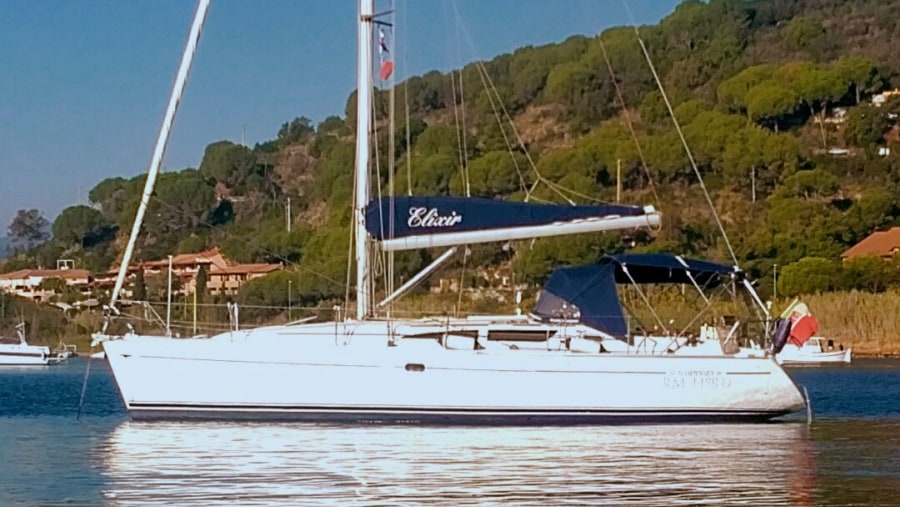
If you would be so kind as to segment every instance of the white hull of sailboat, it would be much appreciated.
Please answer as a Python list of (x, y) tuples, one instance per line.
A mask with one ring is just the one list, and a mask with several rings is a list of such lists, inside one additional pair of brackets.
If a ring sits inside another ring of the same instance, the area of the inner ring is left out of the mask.
[(796, 386), (774, 360), (759, 358), (663, 356), (528, 350), (452, 350), (431, 339), (404, 339), (396, 346), (387, 346), (385, 337), (370, 336), (363, 327), (345, 345), (344, 332), (335, 340), (335, 324), (227, 333), (211, 339), (177, 339), (131, 336), (103, 343), (109, 363), (127, 410), (133, 418), (292, 419), (316, 421), (486, 424), (568, 424), (610, 422), (764, 420), (802, 409), (806, 403)]
[(49, 349), (45, 347), (28, 345), (18, 345), (0, 344), (0, 365), (34, 365), (39, 366), (48, 364), (50, 353)]

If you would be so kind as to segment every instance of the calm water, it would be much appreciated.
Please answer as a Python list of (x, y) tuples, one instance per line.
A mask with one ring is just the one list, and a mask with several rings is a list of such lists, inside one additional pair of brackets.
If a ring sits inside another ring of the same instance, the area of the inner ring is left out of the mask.
[(82, 418), (75, 418), (87, 360), (77, 359), (61, 366), (33, 369), (0, 369), (0, 505), (385, 505), (515, 505), (900, 505), (900, 360), (856, 360), (851, 366), (795, 368), (790, 373), (808, 388), (815, 414), (814, 423), (808, 427), (803, 416), (781, 423), (749, 425), (666, 425), (559, 428), (458, 428), (239, 423), (135, 423), (126, 419), (106, 363), (93, 361)]

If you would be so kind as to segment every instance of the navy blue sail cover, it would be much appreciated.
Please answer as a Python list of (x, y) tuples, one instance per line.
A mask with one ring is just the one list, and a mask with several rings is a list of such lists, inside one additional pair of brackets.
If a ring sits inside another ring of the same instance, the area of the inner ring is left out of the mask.
[(598, 205), (539, 204), (464, 197), (419, 197), (403, 196), (399, 197), (385, 197), (370, 202), (366, 209), (366, 226), (370, 235), (378, 240), (445, 233), (496, 229), (512, 227), (544, 225), (587, 218), (625, 216), (640, 216), (646, 212), (639, 206), (603, 204)]
[(733, 267), (702, 260), (682, 258), (684, 264), (674, 255), (658, 253), (654, 254), (624, 254), (603, 256), (597, 263), (581, 266), (560, 268), (555, 270), (544, 285), (532, 313), (539, 317), (553, 319), (575, 319), (589, 326), (619, 338), (623, 338), (629, 333), (618, 293), (617, 284), (691, 284), (691, 277), (703, 288), (713, 288), (727, 280), (743, 278), (743, 273)]

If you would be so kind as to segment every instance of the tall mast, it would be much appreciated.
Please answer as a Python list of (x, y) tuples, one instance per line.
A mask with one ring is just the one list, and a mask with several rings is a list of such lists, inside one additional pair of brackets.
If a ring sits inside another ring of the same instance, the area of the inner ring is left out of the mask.
[(178, 106), (186, 84), (202, 29), (209, 8), (210, 0), (199, 0), (192, 26), (182, 57), (181, 63), (179, 68), (153, 154), (144, 189), (128, 243), (122, 260), (110, 302), (110, 307), (115, 309), (115, 304), (123, 285), (127, 270), (132, 258), (134, 248), (155, 183), (165, 151)]
[(374, 0), (359, 0), (358, 38), (357, 123), (355, 202), (354, 210), (357, 278), (356, 288), (357, 318), (362, 319), (369, 315), (369, 303), (370, 283), (368, 253), (368, 239), (365, 223), (365, 211), (369, 198), (369, 160), (370, 156), (369, 139), (371, 120), (370, 94), (372, 93), (372, 51)]

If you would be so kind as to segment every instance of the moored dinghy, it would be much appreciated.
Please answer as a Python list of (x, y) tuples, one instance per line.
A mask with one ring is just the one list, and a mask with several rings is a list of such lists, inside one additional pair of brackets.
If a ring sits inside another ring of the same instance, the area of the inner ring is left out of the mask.
[(851, 363), (851, 349), (841, 346), (835, 347), (832, 341), (820, 336), (813, 336), (800, 347), (786, 345), (776, 357), (777, 361), (782, 364), (808, 364), (831, 363)]

